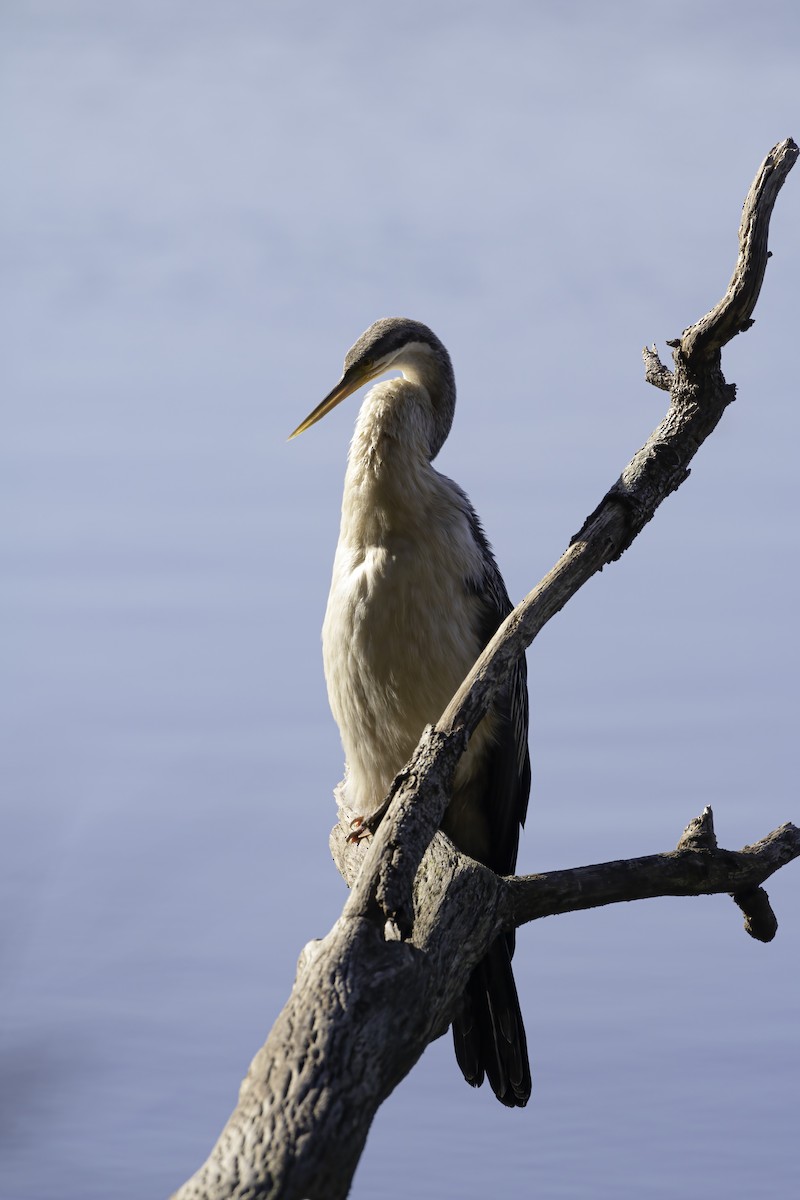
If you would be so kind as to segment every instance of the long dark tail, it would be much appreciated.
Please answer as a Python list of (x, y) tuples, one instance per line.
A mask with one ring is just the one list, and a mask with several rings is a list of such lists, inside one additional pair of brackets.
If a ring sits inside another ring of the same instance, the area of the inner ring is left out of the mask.
[(456, 1058), (466, 1081), (476, 1087), (481, 1085), (485, 1075), (498, 1099), (507, 1107), (524, 1107), (531, 1095), (531, 1078), (524, 1027), (511, 965), (513, 940), (501, 935), (472, 973), (465, 992), (463, 1009), (452, 1025)]

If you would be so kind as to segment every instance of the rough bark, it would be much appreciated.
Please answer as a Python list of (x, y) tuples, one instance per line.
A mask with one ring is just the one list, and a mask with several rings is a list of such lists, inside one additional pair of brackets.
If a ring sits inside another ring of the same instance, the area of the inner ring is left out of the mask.
[(312, 1200), (345, 1197), (376, 1109), (418, 1059), (427, 1044), (446, 1030), (470, 972), (499, 932), (547, 915), (652, 896), (730, 893), (745, 914), (748, 933), (768, 942), (778, 926), (761, 883), (800, 853), (800, 830), (788, 824), (740, 853), (718, 849), (709, 810), (690, 824), (674, 852), (527, 877), (504, 879), (458, 853), (438, 830), (456, 763), (506, 671), (546, 623), (592, 575), (625, 551), (665, 498), (685, 480), (695, 452), (716, 426), (736, 391), (721, 375), (720, 348), (749, 326), (766, 269), (769, 220), (776, 197), (799, 152), (790, 138), (769, 152), (743, 205), (739, 257), (729, 286), (720, 303), (672, 344), (674, 372), (663, 366), (654, 349), (644, 351), (647, 380), (671, 394), (667, 414), (588, 519), (554, 568), (505, 621), (434, 728), (427, 729), (413, 759), (395, 782), (385, 816), (370, 841), (353, 842), (344, 819), (331, 834), (332, 853), (352, 888), (339, 921), (323, 940), (309, 944), (301, 955), (294, 990), (242, 1085), (239, 1102), (205, 1165), (174, 1195), (181, 1200)]

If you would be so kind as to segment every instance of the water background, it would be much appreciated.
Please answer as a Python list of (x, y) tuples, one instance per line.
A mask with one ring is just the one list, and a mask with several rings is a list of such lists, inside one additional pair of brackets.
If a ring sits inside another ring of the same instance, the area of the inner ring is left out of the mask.
[[(640, 346), (673, 337), (717, 302), (734, 264), (740, 205), (762, 157), (783, 136), (800, 136), (796, 53), (800, 23), (794, 4), (472, 3), (106, 3), (6, 2), (0, 20), (4, 164), (0, 581), (0, 1195), (3, 1200), (139, 1200), (167, 1195), (204, 1160), (235, 1101), (239, 1081), (289, 992), (300, 947), (332, 926), (345, 894), (326, 848), (342, 756), (325, 697), (319, 646), (354, 401), (290, 446), (285, 436), (336, 382), (345, 350), (376, 316), (404, 313), (428, 322), (451, 349), (460, 389), (456, 426), (437, 464), (470, 492), (515, 599), (538, 581), (660, 418), (665, 397), (643, 383)], [(798, 642), (796, 309), (800, 272), (800, 175), (793, 173), (775, 207), (771, 260), (754, 328), (725, 350), (724, 369), (740, 394), (684, 484), (622, 560), (589, 584), (530, 650), (534, 789), (519, 869), (540, 870), (667, 850), (706, 803), (714, 807), (720, 844), (736, 849), (800, 814), (797, 793)], [(525, 1112), (509, 1112), (461, 1082), (447, 1038), (432, 1046), (375, 1120), (352, 1192), (355, 1199), (544, 1197), (549, 1200), (796, 1196), (800, 873), (791, 866), (768, 886), (782, 928), (768, 948), (749, 940), (729, 899), (657, 900), (542, 922), (520, 933), (516, 965), (534, 1067), (535, 1095)]]

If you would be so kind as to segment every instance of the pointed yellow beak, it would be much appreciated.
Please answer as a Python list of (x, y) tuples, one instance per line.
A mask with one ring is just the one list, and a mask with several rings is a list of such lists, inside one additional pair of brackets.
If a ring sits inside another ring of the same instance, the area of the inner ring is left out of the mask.
[(346, 371), (339, 382), (323, 400), (298, 426), (289, 436), (288, 440), (291, 440), (315, 424), (342, 401), (364, 384), (370, 381), (381, 373), (382, 368), (375, 368), (365, 364), (358, 364)]

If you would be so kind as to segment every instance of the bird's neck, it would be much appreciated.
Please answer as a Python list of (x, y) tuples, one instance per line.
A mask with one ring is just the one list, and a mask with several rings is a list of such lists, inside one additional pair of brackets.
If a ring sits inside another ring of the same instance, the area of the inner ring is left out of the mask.
[(434, 420), (432, 404), (427, 389), (402, 377), (380, 383), (372, 388), (362, 404), (349, 452), (343, 499), (341, 537), (353, 546), (381, 544), (390, 536), (415, 535), (420, 518), (427, 509), (427, 499), (437, 486), (438, 474), (431, 465), (431, 439)]

